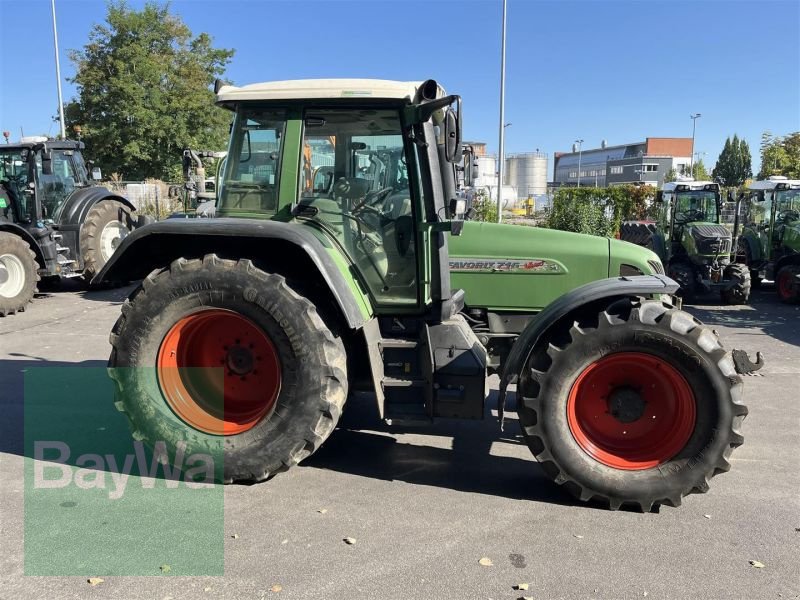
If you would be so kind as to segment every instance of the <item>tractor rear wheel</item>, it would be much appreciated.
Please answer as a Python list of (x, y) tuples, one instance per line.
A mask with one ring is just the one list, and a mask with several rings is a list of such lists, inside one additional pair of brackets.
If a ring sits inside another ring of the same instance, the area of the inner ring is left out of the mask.
[(83, 278), (88, 282), (100, 271), (122, 241), (134, 227), (134, 221), (129, 208), (117, 200), (107, 199), (96, 203), (89, 212), (82, 226), (80, 236), (80, 249), (84, 264)]
[(187, 442), (193, 452), (216, 456), (224, 462), (216, 477), (223, 482), (258, 482), (285, 470), (312, 454), (335, 428), (349, 391), (343, 342), (327, 327), (311, 302), (291, 288), (282, 276), (266, 273), (247, 260), (231, 261), (208, 255), (201, 260), (178, 259), (167, 269), (152, 272), (123, 305), (122, 313), (111, 334), (110, 374), (117, 384), (117, 408), (129, 418), (134, 438), (156, 448), (161, 441), (174, 449)]
[(591, 311), (555, 328), (552, 334), (535, 348), (519, 381), (518, 414), (524, 437), (546, 473), (582, 501), (600, 500), (614, 510), (626, 504), (647, 512), (660, 503), (677, 507), (686, 494), (707, 491), (709, 478), (730, 469), (728, 458), (733, 449), (743, 442), (739, 429), (748, 409), (741, 403), (742, 383), (730, 355), (723, 349), (715, 333), (688, 314), (658, 300), (619, 300), (598, 313)]
[(781, 268), (778, 272), (775, 283), (779, 298), (782, 302), (791, 303), (800, 302), (800, 286), (797, 282), (797, 277), (800, 272), (800, 265), (789, 265)]
[(4, 316), (24, 310), (36, 291), (36, 283), (39, 278), (36, 257), (29, 244), (15, 234), (0, 232), (0, 316)]
[(731, 286), (725, 289), (720, 292), (722, 301), (727, 304), (735, 305), (740, 304), (746, 304), (749, 300), (751, 288), (751, 281), (750, 272), (746, 265), (738, 263), (734, 263), (727, 266), (724, 271), (723, 279), (731, 282)]

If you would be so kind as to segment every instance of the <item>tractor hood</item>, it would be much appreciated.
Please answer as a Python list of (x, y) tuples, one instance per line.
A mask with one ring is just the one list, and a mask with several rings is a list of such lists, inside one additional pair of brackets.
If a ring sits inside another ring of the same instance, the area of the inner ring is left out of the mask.
[(731, 251), (731, 245), (732, 233), (725, 227), (716, 223), (694, 222), (683, 227), (683, 236), (684, 246), (691, 255), (715, 256), (729, 254)]
[(463, 289), (466, 293), (466, 305), (500, 311), (527, 312), (540, 310), (556, 298), (581, 285), (596, 280), (619, 276), (622, 264), (631, 269), (621, 274), (651, 274), (663, 271), (657, 255), (642, 247), (612, 239), (543, 228), (467, 221), (460, 236), (449, 236), (448, 246), (452, 289)]

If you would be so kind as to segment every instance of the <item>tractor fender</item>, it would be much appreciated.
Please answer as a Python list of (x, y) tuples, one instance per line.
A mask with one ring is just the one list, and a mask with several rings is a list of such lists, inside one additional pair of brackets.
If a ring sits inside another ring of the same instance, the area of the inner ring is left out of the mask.
[(762, 259), (762, 251), (761, 246), (757, 239), (752, 234), (748, 235), (748, 233), (744, 233), (740, 236), (739, 240), (747, 245), (750, 258), (753, 263), (759, 263)]
[(114, 200), (121, 203), (133, 211), (137, 208), (125, 197), (115, 193), (104, 187), (96, 186), (76, 190), (66, 201), (56, 217), (55, 220), (62, 228), (69, 229), (71, 225), (74, 228), (80, 228), (93, 206), (103, 200)]
[(665, 275), (646, 275), (604, 279), (595, 281), (576, 288), (558, 298), (545, 307), (527, 326), (518, 337), (511, 349), (503, 367), (500, 380), (500, 392), (498, 398), (498, 418), (502, 421), (508, 384), (517, 382), (520, 373), (540, 339), (555, 325), (574, 311), (599, 300), (636, 296), (650, 296), (664, 294), (674, 294), (680, 288), (677, 283)]
[(310, 227), (276, 221), (235, 218), (212, 219), (169, 219), (140, 227), (124, 238), (120, 246), (92, 281), (92, 285), (142, 279), (155, 269), (166, 267), (177, 258), (198, 258), (214, 252), (222, 258), (249, 258), (256, 262), (262, 260), (288, 269), (306, 267), (299, 264), (292, 264), (292, 260), (309, 260), (319, 273), (306, 274), (306, 279), (319, 275), (331, 294), (347, 325), (352, 329), (360, 329), (371, 317), (371, 309), (364, 295), (359, 299), (353, 289), (353, 281), (348, 282), (332, 255), (333, 245), (325, 243), (313, 233)]
[(800, 253), (793, 253), (785, 255), (775, 262), (773, 270), (775, 277), (780, 270), (780, 269), (788, 265), (800, 265)]
[(28, 243), (31, 249), (35, 254), (40, 268), (46, 268), (47, 262), (42, 250), (40, 246), (33, 236), (24, 228), (14, 223), (2, 220), (0, 220), (0, 232), (7, 232), (18, 236)]
[(668, 260), (665, 243), (665, 239), (663, 233), (657, 232), (652, 235), (649, 241), (649, 246), (651, 250), (659, 256), (663, 264), (667, 264)]

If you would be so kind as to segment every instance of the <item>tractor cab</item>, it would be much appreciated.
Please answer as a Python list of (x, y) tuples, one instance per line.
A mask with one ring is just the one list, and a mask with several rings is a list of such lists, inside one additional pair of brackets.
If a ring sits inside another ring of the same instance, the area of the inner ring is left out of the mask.
[(740, 197), (741, 204), (739, 212), (743, 228), (736, 251), (740, 258), (751, 268), (751, 277), (759, 281), (763, 278), (774, 280), (780, 297), (786, 301), (800, 301), (800, 180), (793, 180), (780, 176), (773, 176), (768, 179), (753, 182), (746, 193)]

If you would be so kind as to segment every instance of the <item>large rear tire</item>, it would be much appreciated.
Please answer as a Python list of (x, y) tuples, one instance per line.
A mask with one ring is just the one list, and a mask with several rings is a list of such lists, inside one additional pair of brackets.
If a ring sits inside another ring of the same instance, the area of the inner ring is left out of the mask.
[(80, 249), (84, 264), (83, 277), (88, 283), (98, 273), (109, 259), (124, 238), (134, 227), (134, 220), (129, 208), (117, 200), (107, 199), (99, 202), (93, 206), (82, 225), (80, 239)]
[(36, 283), (39, 279), (36, 257), (29, 244), (15, 234), (2, 232), (0, 236), (0, 317), (24, 311), (36, 291)]
[(546, 473), (582, 501), (599, 500), (615, 510), (625, 504), (646, 511), (659, 504), (678, 506), (686, 494), (708, 491), (710, 478), (729, 469), (728, 456), (743, 440), (739, 430), (748, 409), (741, 402), (743, 384), (730, 355), (722, 347), (714, 332), (686, 313), (660, 301), (619, 300), (600, 312), (585, 313), (573, 322), (557, 325), (551, 335), (535, 348), (520, 378), (518, 412), (524, 438)]
[(153, 446), (162, 441), (171, 447), (189, 441), (192, 451), (216, 456), (224, 448), (224, 467), (217, 476), (224, 482), (259, 482), (293, 466), (314, 452), (333, 430), (343, 409), (348, 390), (345, 350), (341, 339), (332, 333), (311, 302), (292, 289), (280, 275), (265, 273), (247, 260), (223, 260), (209, 254), (202, 260), (177, 259), (169, 268), (152, 272), (125, 303), (111, 335), (112, 352), (109, 362), (111, 377), (117, 382), (117, 408), (129, 417), (134, 438)]

